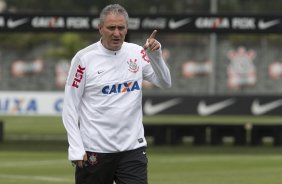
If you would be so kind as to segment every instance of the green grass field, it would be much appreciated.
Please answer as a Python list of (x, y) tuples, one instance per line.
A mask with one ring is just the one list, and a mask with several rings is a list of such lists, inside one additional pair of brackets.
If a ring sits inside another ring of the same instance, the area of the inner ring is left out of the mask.
[[(149, 183), (154, 184), (264, 184), (268, 183), (275, 184), (280, 184), (282, 179), (282, 147), (273, 147), (270, 143), (259, 147), (252, 147), (248, 146), (238, 147), (226, 144), (222, 146), (193, 146), (188, 143), (180, 146), (165, 146), (157, 147), (150, 144), (148, 148), (149, 168)], [(0, 143), (0, 184), (72, 184), (74, 169), (67, 160), (67, 145), (65, 132), (60, 117), (0, 117), (5, 123), (5, 138), (3, 143)], [(182, 123), (272, 123), (270, 124), (280, 123), (281, 117), (225, 117), (161, 116), (156, 116), (152, 117), (145, 117), (145, 123), (171, 123), (173, 122)]]

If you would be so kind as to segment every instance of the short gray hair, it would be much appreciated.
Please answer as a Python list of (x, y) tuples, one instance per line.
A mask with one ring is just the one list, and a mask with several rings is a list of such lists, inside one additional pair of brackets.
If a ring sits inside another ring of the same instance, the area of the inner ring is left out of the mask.
[(125, 8), (118, 4), (112, 4), (108, 5), (104, 8), (103, 9), (100, 14), (100, 25), (104, 23), (104, 20), (106, 16), (112, 13), (112, 14), (117, 15), (122, 15), (126, 18), (125, 19), (128, 26), (128, 23), (129, 17), (127, 11), (126, 12)]

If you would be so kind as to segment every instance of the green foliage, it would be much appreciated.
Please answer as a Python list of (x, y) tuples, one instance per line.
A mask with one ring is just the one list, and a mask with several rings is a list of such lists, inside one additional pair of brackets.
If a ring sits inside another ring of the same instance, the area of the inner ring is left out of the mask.
[(76, 33), (66, 33), (59, 37), (58, 45), (50, 48), (47, 52), (46, 51), (45, 57), (49, 58), (64, 59), (70, 59), (74, 56), (77, 51), (86, 46), (86, 41), (82, 39), (81, 35)]
[(35, 47), (39, 45), (41, 45), (47, 42), (47, 40), (50, 41), (55, 41), (56, 39), (56, 35), (51, 33), (47, 34), (36, 33), (32, 33), (26, 32), (28, 33), (0, 33), (0, 41), (1, 39), (0, 45), (1, 49), (5, 49), (22, 50), (27, 50), (33, 47)]
[[(81, 49), (89, 44), (95, 34), (92, 35), (79, 33), (70, 33), (65, 33), (19, 33), (0, 33), (0, 40), (1, 40), (0, 44), (1, 50), (9, 49), (10, 50), (19, 51), (17, 52), (25, 51), (29, 52), (31, 50), (36, 48), (43, 47), (43, 56), (47, 59), (71, 59), (77, 51)], [(95, 37), (95, 41), (100, 38)]]

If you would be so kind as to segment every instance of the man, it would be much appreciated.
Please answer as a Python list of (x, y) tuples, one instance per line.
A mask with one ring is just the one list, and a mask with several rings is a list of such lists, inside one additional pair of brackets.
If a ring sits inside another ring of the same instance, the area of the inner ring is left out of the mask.
[(128, 28), (128, 15), (125, 9), (116, 3), (105, 7), (100, 14), (100, 18), (99, 31), (101, 35), (101, 40), (79, 51), (72, 60), (71, 66), (65, 88), (64, 104), (63, 109), (63, 122), (68, 134), (69, 150), (69, 158), (76, 166), (75, 179), (77, 184), (112, 184), (114, 180), (116, 184), (147, 184), (147, 167), (146, 148), (147, 144), (144, 135), (144, 130), (142, 122), (142, 81), (145, 79), (160, 87), (171, 87), (171, 81), (170, 73), (162, 57), (160, 43), (155, 39), (156, 31), (154, 31), (148, 39), (143, 47), (130, 43), (124, 41)]

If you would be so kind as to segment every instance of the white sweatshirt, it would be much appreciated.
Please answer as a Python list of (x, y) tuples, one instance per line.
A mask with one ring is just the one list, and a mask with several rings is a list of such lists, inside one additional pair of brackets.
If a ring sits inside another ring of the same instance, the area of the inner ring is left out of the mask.
[(74, 57), (72, 61), (66, 84), (62, 117), (64, 125), (67, 131), (69, 146), (69, 160), (82, 160), (86, 150), (87, 151), (102, 153), (111, 153), (135, 149), (147, 145), (144, 135), (144, 130), (142, 122), (142, 83), (143, 79), (147, 80), (162, 88), (171, 87), (171, 78), (169, 70), (162, 58), (160, 49), (156, 51), (145, 51), (142, 47), (135, 44), (124, 42), (120, 51), (111, 51), (104, 48), (100, 41), (95, 43), (79, 51)]

